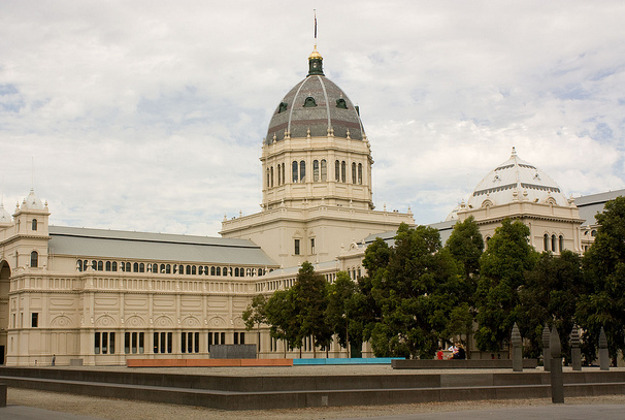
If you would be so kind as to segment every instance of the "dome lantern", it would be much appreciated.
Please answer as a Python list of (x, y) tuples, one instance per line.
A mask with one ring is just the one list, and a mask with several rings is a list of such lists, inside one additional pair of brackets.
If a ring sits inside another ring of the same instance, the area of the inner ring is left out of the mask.
[(309, 69), (308, 76), (315, 75), (324, 75), (323, 70), (323, 59), (321, 55), (318, 51), (315, 44), (313, 51), (308, 58), (309, 64)]

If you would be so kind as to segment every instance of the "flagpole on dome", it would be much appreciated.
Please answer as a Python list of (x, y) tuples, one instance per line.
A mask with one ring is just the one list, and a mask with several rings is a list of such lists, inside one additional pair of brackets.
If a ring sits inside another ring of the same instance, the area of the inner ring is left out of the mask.
[(316, 51), (317, 47), (317, 22), (316, 9), (313, 9), (314, 17), (314, 48)]

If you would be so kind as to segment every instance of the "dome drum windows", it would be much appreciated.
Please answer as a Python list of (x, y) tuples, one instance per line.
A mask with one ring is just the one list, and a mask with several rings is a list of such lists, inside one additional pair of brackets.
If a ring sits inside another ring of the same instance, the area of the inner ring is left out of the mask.
[(305, 181), (306, 167), (305, 161), (301, 160), (298, 165), (298, 161), (293, 161), (292, 164), (292, 179), (293, 183), (303, 182)]

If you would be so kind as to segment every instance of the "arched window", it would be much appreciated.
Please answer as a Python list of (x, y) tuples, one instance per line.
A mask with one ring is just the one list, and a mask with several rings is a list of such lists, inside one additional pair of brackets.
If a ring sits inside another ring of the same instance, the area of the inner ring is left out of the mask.
[(273, 165), (270, 169), (270, 180), (271, 180), (270, 184), (272, 184), (269, 186), (273, 187), (274, 185), (274, 170)]
[(228, 267), (223, 267), (222, 271), (222, 275), (225, 276), (229, 275), (228, 274)]
[(281, 185), (282, 182), (281, 177), (281, 164), (278, 164), (277, 167), (277, 185)]
[(319, 162), (318, 160), (314, 160), (313, 163), (313, 180), (314, 182), (318, 182), (319, 180)]
[(220, 276), (221, 276), (221, 269), (220, 267), (216, 267), (216, 271), (215, 275)]
[(266, 177), (267, 188), (271, 187), (270, 186), (270, 172), (269, 168), (267, 168), (267, 172)]
[(327, 164), (325, 159), (321, 161), (321, 181), (326, 181), (327, 179)]
[(139, 266), (139, 272), (141, 272), (141, 273), (145, 272), (145, 265), (144, 263), (140, 263)]
[(213, 277), (215, 274), (215, 268), (213, 265), (210, 270), (210, 273)]
[(556, 252), (556, 236), (554, 235), (552, 235), (551, 240), (551, 250), (554, 252)]
[(544, 251), (549, 251), (549, 238), (548, 234), (544, 234)]
[(336, 100), (336, 107), (338, 108), (347, 109), (347, 105), (345, 99), (341, 98), (340, 98)]
[(171, 265), (169, 264), (167, 264), (165, 269), (165, 273), (167, 274), (171, 274)]
[(192, 266), (188, 265), (186, 266), (186, 270), (185, 274), (190, 275), (192, 274), (191, 267)]
[(95, 272), (97, 269), (97, 262), (96, 260), (92, 260), (91, 265), (92, 268)]
[(362, 163), (359, 163), (358, 166), (358, 184), (362, 185), (363, 181), (363, 176)]
[(99, 271), (103, 271), (103, 263), (102, 261), (98, 261), (97, 266), (97, 270)]
[(596, 237), (597, 233), (597, 232), (596, 230), (592, 230), (591, 233), (591, 235), (592, 237)]
[(563, 235), (560, 235), (559, 238), (559, 252), (562, 252), (564, 249), (564, 240)]
[(38, 267), (38, 254), (36, 251), (32, 251), (31, 253), (30, 266), (33, 267)]
[(111, 271), (111, 262), (109, 261), (107, 261), (105, 265), (105, 271)]
[(139, 272), (139, 265), (136, 261), (133, 265), (133, 272)]
[(356, 184), (357, 182), (357, 177), (356, 164), (354, 161), (352, 164), (352, 184)]
[(153, 264), (152, 268), (152, 272), (157, 274), (158, 272), (159, 274), (159, 268), (158, 264), (154, 263), (156, 264)]
[(347, 162), (343, 161), (341, 163), (341, 182), (345, 183), (346, 181), (346, 163)]
[(293, 183), (297, 183), (298, 181), (298, 165), (297, 161), (293, 161), (292, 164), (292, 181)]
[(300, 161), (300, 178), (299, 176), (300, 182), (303, 182), (305, 179), (306, 168), (305, 167), (305, 161)]
[(33, 231), (37, 231), (38, 224), (37, 219), (33, 219), (32, 222), (32, 229)]
[(335, 181), (338, 182), (340, 181), (340, 163), (337, 159), (335, 162)]
[(197, 268), (196, 266), (192, 266), (191, 269), (191, 273), (192, 275), (196, 275), (197, 273)]
[(160, 265), (160, 270), (159, 272), (163, 274), (166, 272), (165, 265), (163, 264)]
[(239, 276), (239, 269), (237, 266), (234, 270), (234, 276), (237, 277)]
[(116, 272), (117, 270), (117, 262), (113, 261), (115, 262), (112, 262), (112, 271)]

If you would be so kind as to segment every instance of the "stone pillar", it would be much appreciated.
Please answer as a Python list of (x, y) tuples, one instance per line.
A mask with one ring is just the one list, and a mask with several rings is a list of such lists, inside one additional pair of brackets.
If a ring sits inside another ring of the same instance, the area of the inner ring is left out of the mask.
[(549, 347), (550, 343), (550, 331), (547, 323), (545, 323), (542, 334), (543, 353), (543, 357), (544, 371), (550, 371), (550, 365), (551, 355)]
[(554, 325), (554, 327), (550, 335), (550, 346), (551, 356), (550, 367), (552, 402), (555, 403), (564, 403), (563, 377), (562, 368), (561, 344), (557, 330)]
[(515, 321), (512, 330), (511, 338), (512, 352), (512, 361), (513, 371), (518, 372), (522, 372), (523, 370), (522, 352), (523, 348), (522, 345), (522, 341), (519, 329)]
[(581, 364), (581, 356), (580, 341), (579, 330), (577, 324), (574, 324), (570, 336), (571, 355), (572, 363), (572, 370), (577, 371), (582, 371)]
[(600, 370), (609, 370), (610, 361), (609, 358), (609, 354), (606, 335), (603, 327), (601, 327), (599, 339), (599, 354)]

